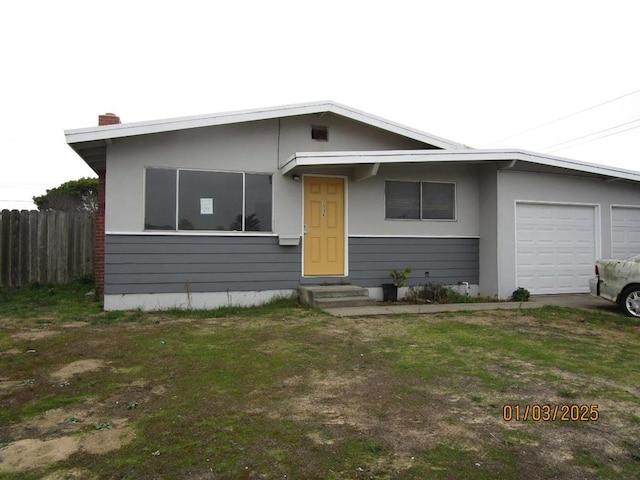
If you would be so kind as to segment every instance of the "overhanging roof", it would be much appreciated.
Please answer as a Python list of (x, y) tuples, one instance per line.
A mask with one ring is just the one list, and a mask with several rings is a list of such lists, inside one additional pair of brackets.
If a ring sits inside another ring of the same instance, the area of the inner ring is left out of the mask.
[(459, 143), (439, 137), (330, 101), (318, 102), (240, 111), (92, 127), (65, 131), (66, 141), (95, 171), (105, 169), (107, 144), (113, 139), (181, 130), (314, 114), (331, 113), (434, 146), (439, 149), (425, 150), (339, 152), (304, 152), (293, 155), (281, 170), (282, 175), (291, 174), (312, 167), (361, 167), (372, 165), (373, 169), (361, 168), (365, 177), (377, 171), (377, 165), (392, 163), (459, 162), (491, 162), (495, 161), (524, 162), (636, 182), (640, 182), (640, 172), (593, 164), (521, 150), (476, 150)]
[(521, 150), (480, 150), (465, 148), (456, 150), (417, 150), (383, 151), (339, 152), (305, 152), (297, 153), (288, 160), (281, 170), (282, 175), (292, 174), (312, 167), (357, 167), (365, 165), (398, 164), (448, 162), (482, 162), (507, 161), (512, 162), (512, 166), (518, 161), (587, 173), (607, 177), (640, 182), (640, 172), (636, 172), (612, 167), (583, 162)]
[(69, 130), (65, 131), (67, 143), (73, 147), (78, 144), (132, 136), (160, 133), (180, 130), (263, 120), (321, 113), (332, 113), (422, 142), (444, 149), (466, 148), (461, 144), (429, 134), (331, 101), (318, 102), (240, 111), (183, 117), (139, 122), (126, 123)]

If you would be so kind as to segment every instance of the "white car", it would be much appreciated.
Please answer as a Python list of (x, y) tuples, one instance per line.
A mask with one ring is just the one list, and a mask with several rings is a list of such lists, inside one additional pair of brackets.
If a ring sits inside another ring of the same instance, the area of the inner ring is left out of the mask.
[(603, 298), (619, 304), (626, 314), (636, 318), (640, 318), (640, 255), (625, 260), (613, 259), (609, 259), (597, 260), (595, 268), (595, 278), (590, 279), (589, 283), (591, 295)]

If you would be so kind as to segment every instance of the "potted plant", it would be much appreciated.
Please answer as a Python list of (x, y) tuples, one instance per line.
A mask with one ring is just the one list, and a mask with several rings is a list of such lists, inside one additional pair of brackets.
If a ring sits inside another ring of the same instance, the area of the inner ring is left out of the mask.
[(398, 288), (403, 287), (406, 283), (408, 277), (412, 270), (409, 266), (403, 270), (392, 269), (389, 274), (392, 280), (392, 283), (382, 285), (383, 293), (383, 301), (397, 301), (398, 293)]

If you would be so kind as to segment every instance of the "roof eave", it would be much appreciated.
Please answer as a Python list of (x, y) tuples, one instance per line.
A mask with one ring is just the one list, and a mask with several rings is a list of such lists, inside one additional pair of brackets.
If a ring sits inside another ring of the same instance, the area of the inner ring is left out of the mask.
[(412, 163), (437, 162), (468, 162), (521, 161), (593, 174), (618, 179), (640, 182), (640, 172), (636, 172), (617, 168), (576, 161), (560, 157), (550, 156), (522, 150), (477, 150), (468, 148), (456, 150), (368, 151), (356, 152), (302, 152), (294, 154), (280, 170), (283, 175), (292, 174), (298, 167), (323, 166), (340, 166), (370, 164)]
[(77, 129), (65, 130), (66, 142), (71, 145), (85, 142), (158, 133), (187, 129), (288, 117), (295, 116), (322, 113), (333, 113), (416, 140), (444, 149), (454, 149), (465, 148), (462, 144), (426, 133), (331, 101), (318, 102), (223, 113), (118, 124)]

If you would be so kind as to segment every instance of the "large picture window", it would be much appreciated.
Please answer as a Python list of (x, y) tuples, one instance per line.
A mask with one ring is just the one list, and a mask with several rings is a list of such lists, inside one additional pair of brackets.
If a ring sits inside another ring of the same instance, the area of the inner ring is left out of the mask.
[(272, 231), (272, 175), (235, 172), (224, 172), (178, 169), (167, 169), (147, 168), (145, 178), (145, 229), (150, 230), (251, 231)]
[(385, 219), (456, 220), (456, 198), (455, 183), (435, 182), (385, 181)]

